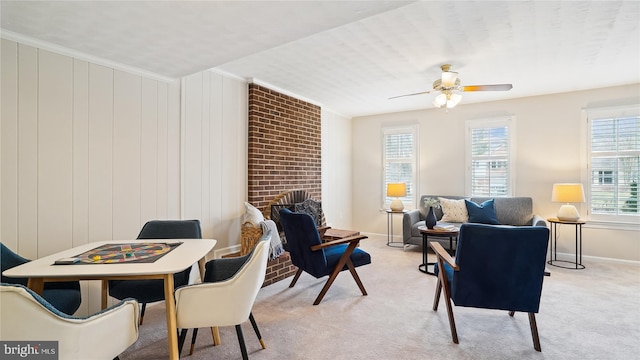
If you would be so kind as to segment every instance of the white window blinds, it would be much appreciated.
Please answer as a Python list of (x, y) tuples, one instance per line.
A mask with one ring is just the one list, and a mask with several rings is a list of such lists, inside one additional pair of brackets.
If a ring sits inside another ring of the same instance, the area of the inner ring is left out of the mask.
[(387, 183), (406, 183), (406, 196), (399, 199), (406, 205), (411, 205), (414, 203), (415, 189), (416, 148), (417, 140), (417, 130), (415, 126), (391, 128), (383, 128), (383, 163), (384, 167), (383, 182), (383, 192), (384, 206), (396, 198), (386, 197)]
[(640, 170), (640, 115), (616, 117), (590, 118), (590, 174), (589, 203), (591, 214), (612, 215), (625, 215), (640, 216), (638, 202), (638, 185)]
[(469, 196), (509, 196), (512, 191), (511, 180), (513, 168), (512, 170), (511, 120), (499, 121), (480, 121), (468, 121), (468, 150), (467, 154), (469, 183), (467, 184)]

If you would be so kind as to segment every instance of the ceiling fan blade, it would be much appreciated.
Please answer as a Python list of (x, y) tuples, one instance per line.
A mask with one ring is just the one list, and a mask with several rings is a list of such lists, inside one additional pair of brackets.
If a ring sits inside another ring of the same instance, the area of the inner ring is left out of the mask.
[(507, 91), (513, 88), (512, 84), (496, 84), (494, 85), (472, 85), (464, 86), (463, 85), (462, 90), (466, 92), (469, 91)]
[(418, 95), (431, 93), (430, 92), (432, 91), (423, 91), (425, 92), (421, 92), (409, 94), (401, 95), (388, 98), (389, 99), (393, 99), (402, 97)]

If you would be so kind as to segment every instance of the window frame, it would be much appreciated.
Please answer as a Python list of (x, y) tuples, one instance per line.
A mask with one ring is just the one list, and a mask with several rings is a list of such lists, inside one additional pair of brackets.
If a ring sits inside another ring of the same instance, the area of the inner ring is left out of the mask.
[(508, 170), (507, 189), (506, 194), (501, 196), (514, 196), (515, 192), (516, 156), (516, 150), (515, 137), (516, 131), (516, 116), (504, 116), (502, 117), (467, 120), (465, 124), (465, 196), (483, 196), (500, 197), (496, 195), (480, 195), (472, 193), (473, 185), (472, 160), (473, 162), (472, 147), (472, 129), (481, 128), (486, 128), (507, 127), (507, 139), (508, 149), (507, 158)]
[[(581, 204), (579, 208), (581, 213), (592, 227), (611, 228), (625, 230), (640, 230), (640, 215), (617, 214), (613, 215), (607, 214), (593, 214), (591, 205), (592, 155), (591, 142), (592, 144), (592, 121), (595, 120), (611, 118), (610, 119), (633, 116), (640, 116), (640, 104), (633, 105), (589, 108), (582, 109), (581, 134), (581, 161), (584, 166), (582, 166), (581, 179), (585, 193), (585, 203)], [(599, 174), (599, 181), (608, 179), (612, 180), (616, 178), (615, 174)]]
[[(417, 208), (417, 204), (416, 197), (418, 193), (418, 175), (419, 151), (418, 147), (419, 143), (419, 128), (417, 124), (411, 124), (407, 125), (400, 125), (384, 126), (381, 128), (382, 174), (382, 192), (381, 197), (382, 208), (388, 209), (393, 199), (386, 196), (387, 184), (391, 182), (387, 182), (387, 156), (386, 147), (387, 135), (392, 133), (401, 134), (405, 134), (410, 133), (413, 137), (413, 142), (412, 157), (410, 161), (411, 165), (411, 184), (407, 184), (407, 196), (400, 199), (405, 207), (413, 208)], [(402, 182), (402, 178), (393, 182)]]

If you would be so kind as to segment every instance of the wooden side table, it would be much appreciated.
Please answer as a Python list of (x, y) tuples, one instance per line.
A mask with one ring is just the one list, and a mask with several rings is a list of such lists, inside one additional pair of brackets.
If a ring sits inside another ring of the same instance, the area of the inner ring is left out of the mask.
[(404, 210), (398, 211), (394, 211), (389, 209), (385, 209), (385, 210), (387, 214), (387, 231), (388, 229), (387, 238), (387, 246), (394, 247), (404, 247), (404, 246), (403, 242), (394, 241), (393, 238), (394, 233), (393, 226), (393, 215), (398, 214), (403, 215), (408, 211)]
[[(585, 265), (582, 265), (582, 226), (587, 222), (582, 220), (570, 221), (560, 220), (557, 218), (547, 218), (551, 225), (550, 228), (550, 249), (549, 253), (550, 259), (547, 263), (554, 266), (570, 269), (585, 269)], [(557, 228), (557, 224), (566, 225), (575, 225), (575, 254), (576, 258), (575, 262), (566, 260), (557, 260), (557, 241), (558, 237)], [(562, 263), (571, 264), (575, 266), (566, 266)]]
[(456, 243), (459, 233), (459, 229), (460, 228), (456, 227), (450, 230), (446, 229), (429, 229), (425, 226), (421, 226), (417, 228), (419, 229), (423, 239), (423, 262), (418, 267), (419, 271), (431, 275), (435, 275), (434, 271), (429, 271), (428, 266), (436, 265), (435, 262), (428, 262), (427, 256), (428, 246), (428, 236), (443, 237), (448, 237), (450, 244), (450, 252), (454, 254), (453, 242), (455, 239)]

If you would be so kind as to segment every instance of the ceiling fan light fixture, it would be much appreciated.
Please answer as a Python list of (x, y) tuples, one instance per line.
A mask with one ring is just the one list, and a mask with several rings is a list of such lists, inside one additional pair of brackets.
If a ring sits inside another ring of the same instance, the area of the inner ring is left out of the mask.
[(441, 86), (446, 88), (450, 88), (455, 86), (458, 75), (458, 74), (459, 73), (455, 72), (446, 71), (442, 73), (441, 82)]
[(448, 98), (446, 104), (447, 108), (452, 108), (454, 107), (461, 101), (462, 97), (460, 94), (452, 93)]
[(439, 94), (433, 101), (433, 105), (438, 108), (442, 107), (443, 106), (447, 103), (447, 98), (445, 94)]

